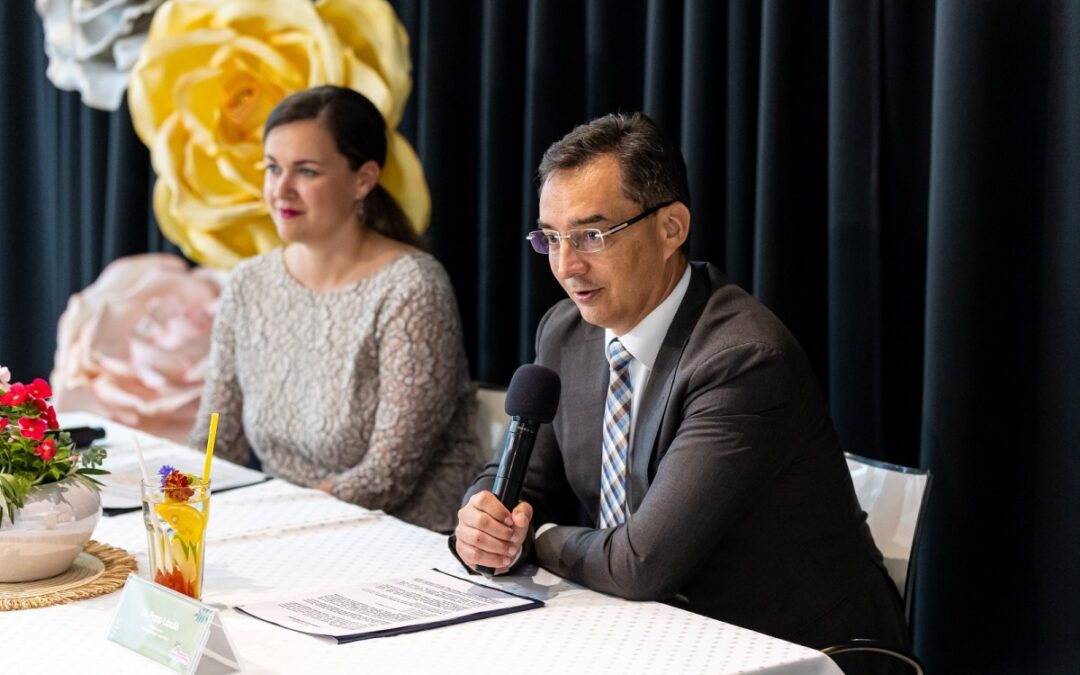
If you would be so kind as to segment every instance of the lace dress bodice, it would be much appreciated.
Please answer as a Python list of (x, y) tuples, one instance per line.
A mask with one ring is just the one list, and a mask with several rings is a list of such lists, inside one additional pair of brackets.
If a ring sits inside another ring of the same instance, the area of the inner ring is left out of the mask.
[(203, 399), (191, 442), (197, 448), (206, 442), (210, 411), (220, 412), (216, 454), (243, 464), (253, 451), (267, 473), (309, 487), (331, 478), (335, 496), (371, 509), (380, 509), (413, 523), (439, 531), (452, 530), (462, 494), (477, 472), (474, 429), (475, 393), (468, 374), (457, 307), (450, 282), (442, 266), (430, 254), (406, 253), (354, 285), (326, 292), (314, 292), (298, 284), (286, 271), (281, 248), (237, 265), (220, 299)]

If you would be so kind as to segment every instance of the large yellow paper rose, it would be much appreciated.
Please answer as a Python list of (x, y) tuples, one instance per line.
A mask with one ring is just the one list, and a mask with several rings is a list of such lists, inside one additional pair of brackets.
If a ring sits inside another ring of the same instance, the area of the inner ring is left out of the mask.
[(157, 180), (154, 190), (154, 211), (164, 234), (192, 260), (227, 269), (243, 258), (269, 250), (280, 243), (262, 199), (262, 128), (269, 111), (285, 96), (312, 86), (331, 84), (349, 87), (366, 95), (382, 113), (388, 126), (388, 154), (381, 182), (400, 204), (419, 232), (426, 228), (430, 215), (430, 198), (420, 162), (410, 144), (395, 131), (411, 89), (411, 63), (406, 32), (386, 0), (167, 0), (156, 13), (146, 43), (132, 73), (128, 98), (136, 133), (150, 149)]

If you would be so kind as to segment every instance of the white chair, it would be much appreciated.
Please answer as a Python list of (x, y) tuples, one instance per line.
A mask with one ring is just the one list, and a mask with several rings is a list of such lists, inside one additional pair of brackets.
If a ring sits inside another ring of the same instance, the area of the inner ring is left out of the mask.
[[(905, 617), (910, 621), (912, 595), (911, 591), (919, 543), (920, 527), (928, 498), (931, 475), (929, 471), (901, 466), (846, 453), (847, 463), (858, 501), (867, 515), (867, 521), (874, 540), (884, 559), (886, 569), (904, 601)], [(902, 664), (918, 675), (924, 672), (923, 665), (915, 655), (894, 646), (871, 640), (856, 639), (821, 650), (832, 658), (848, 654), (889, 657), (894, 664)], [(878, 662), (882, 668), (890, 668), (887, 662)]]
[(914, 560), (918, 550), (921, 521), (928, 495), (931, 476), (929, 471), (892, 464), (847, 453), (846, 457), (851, 477), (859, 503), (868, 516), (868, 522), (874, 541), (884, 557), (885, 567), (904, 601), (906, 616), (910, 619), (912, 577), (915, 569)]
[(490, 462), (501, 452), (506, 433), (511, 420), (505, 412), (506, 389), (478, 383), (477, 390), (478, 408), (476, 434), (479, 440), (479, 458), (484, 465)]

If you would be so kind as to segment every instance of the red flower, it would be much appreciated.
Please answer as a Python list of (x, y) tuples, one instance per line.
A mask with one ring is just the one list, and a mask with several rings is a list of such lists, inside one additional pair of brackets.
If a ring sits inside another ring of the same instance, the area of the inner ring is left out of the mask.
[(53, 430), (59, 429), (58, 421), (56, 415), (55, 409), (51, 405), (47, 405), (43, 412), (49, 428)]
[(34, 453), (38, 455), (44, 462), (50, 462), (55, 456), (57, 451), (53, 439), (46, 439), (35, 448)]
[(49, 383), (41, 378), (36, 378), (26, 388), (27, 392), (31, 398), (38, 399), (50, 398), (52, 394)]
[(21, 435), (25, 438), (36, 440), (42, 440), (48, 424), (45, 420), (22, 417), (19, 421)]
[(7, 392), (0, 396), (0, 404), (5, 405), (19, 405), (25, 401), (28, 395), (27, 388), (21, 383), (14, 383)]
[(0, 417), (0, 429), (4, 428), (8, 425), (9, 421), (6, 417)]
[(193, 496), (194, 491), (190, 486), (191, 481), (186, 475), (175, 469), (163, 478), (162, 485), (166, 496), (166, 500), (172, 502), (186, 502)]

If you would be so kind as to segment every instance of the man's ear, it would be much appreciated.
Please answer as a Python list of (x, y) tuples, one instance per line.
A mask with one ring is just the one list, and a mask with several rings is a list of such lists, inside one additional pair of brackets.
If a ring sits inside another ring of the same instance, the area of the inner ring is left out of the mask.
[(690, 210), (681, 202), (677, 201), (661, 210), (660, 214), (661, 222), (661, 231), (666, 258), (677, 252), (689, 236), (690, 216)]

